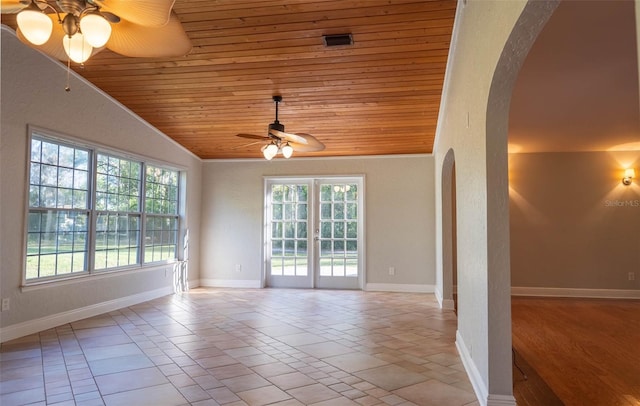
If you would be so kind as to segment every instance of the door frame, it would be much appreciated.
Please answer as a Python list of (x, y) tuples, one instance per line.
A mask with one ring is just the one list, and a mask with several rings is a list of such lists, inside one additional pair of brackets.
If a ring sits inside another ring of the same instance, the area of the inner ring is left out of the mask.
[[(262, 249), (263, 253), (262, 264), (262, 270), (263, 286), (267, 287), (306, 288), (314, 288), (314, 281), (312, 271), (313, 265), (310, 260), (313, 256), (312, 250), (314, 246), (313, 233), (313, 226), (315, 219), (315, 211), (312, 205), (312, 198), (314, 191), (314, 180), (310, 177), (264, 177), (263, 198), (263, 234)], [(270, 273), (270, 262), (271, 220), (270, 205), (268, 201), (271, 191), (271, 186), (281, 184), (303, 184), (307, 186), (307, 272), (307, 276), (280, 275), (276, 276), (278, 283), (274, 283), (274, 279)]]
[[(269, 228), (267, 223), (270, 221), (267, 202), (266, 203), (267, 188), (270, 183), (280, 181), (284, 183), (291, 182), (311, 182), (312, 187), (309, 204), (312, 208), (309, 212), (309, 221), (313, 226), (309, 229), (310, 235), (310, 239), (313, 243), (312, 248), (312, 252), (309, 264), (312, 268), (309, 271), (315, 271), (316, 264), (315, 263), (319, 257), (317, 244), (313, 238), (318, 215), (316, 206), (318, 202), (314, 201), (318, 187), (317, 182), (321, 180), (356, 181), (360, 183), (360, 201), (358, 209), (358, 223), (360, 235), (359, 236), (359, 253), (358, 260), (359, 262), (358, 289), (363, 291), (366, 283), (366, 180), (365, 174), (346, 174), (344, 175), (315, 175), (301, 176), (289, 175), (277, 176), (271, 175), (267, 176), (263, 176), (263, 188), (262, 199), (263, 203), (262, 236), (261, 287), (268, 287), (268, 271), (267, 262), (269, 237), (268, 232)], [(312, 276), (312, 284), (311, 289), (316, 289), (318, 275), (314, 272)]]

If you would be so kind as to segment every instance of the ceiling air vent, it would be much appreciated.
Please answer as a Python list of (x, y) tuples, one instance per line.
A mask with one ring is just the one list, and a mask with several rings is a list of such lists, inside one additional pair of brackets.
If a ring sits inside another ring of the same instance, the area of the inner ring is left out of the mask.
[(323, 35), (324, 43), (326, 47), (332, 47), (339, 46), (352, 45), (353, 43), (352, 34), (336, 34), (334, 35)]

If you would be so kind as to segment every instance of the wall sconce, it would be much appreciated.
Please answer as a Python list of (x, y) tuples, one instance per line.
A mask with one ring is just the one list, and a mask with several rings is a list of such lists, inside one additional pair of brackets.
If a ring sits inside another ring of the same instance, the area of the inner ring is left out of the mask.
[(626, 168), (624, 172), (624, 176), (621, 182), (625, 185), (631, 185), (635, 176), (635, 170), (632, 168)]

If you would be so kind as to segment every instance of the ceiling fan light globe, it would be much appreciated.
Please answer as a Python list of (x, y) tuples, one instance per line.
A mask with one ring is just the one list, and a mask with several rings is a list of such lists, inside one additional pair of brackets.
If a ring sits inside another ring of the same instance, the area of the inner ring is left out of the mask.
[(70, 37), (66, 35), (63, 39), (63, 46), (66, 53), (69, 58), (73, 61), (77, 63), (83, 63), (88, 60), (92, 53), (93, 48), (85, 39), (84, 35), (78, 31), (77, 33)]
[(293, 147), (287, 143), (287, 144), (282, 147), (282, 153), (284, 157), (288, 159), (289, 158), (292, 156), (293, 152)]
[(268, 144), (267, 146), (263, 147), (263, 151), (262, 151), (265, 158), (265, 159), (270, 160), (274, 158), (278, 151), (278, 146), (274, 144)]
[(80, 28), (87, 42), (94, 48), (101, 48), (106, 44), (110, 37), (112, 28), (109, 22), (105, 18), (98, 14), (89, 14), (80, 19)]
[(20, 12), (17, 16), (17, 23), (21, 32), (28, 41), (35, 45), (41, 45), (47, 42), (51, 35), (53, 27), (53, 22), (47, 15), (40, 11), (37, 11), (29, 8)]

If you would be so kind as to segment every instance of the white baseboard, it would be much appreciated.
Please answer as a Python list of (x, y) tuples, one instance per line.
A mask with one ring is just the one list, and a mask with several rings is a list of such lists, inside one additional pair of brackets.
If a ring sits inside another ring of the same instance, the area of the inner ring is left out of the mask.
[(437, 284), (434, 288), (434, 294), (438, 303), (441, 309), (442, 307), (443, 309), (443, 295), (441, 290)]
[(172, 285), (162, 288), (104, 302), (48, 316), (3, 327), (0, 332), (0, 342), (4, 342), (53, 328), (62, 325), (127, 307), (174, 293)]
[(514, 397), (509, 395), (501, 395), (489, 394), (487, 399), (486, 406), (516, 406), (516, 401)]
[(435, 285), (411, 284), (395, 284), (373, 283), (366, 283), (364, 290), (367, 291), (375, 291), (394, 292), (417, 293), (434, 293)]
[(456, 346), (460, 355), (463, 365), (466, 371), (478, 400), (481, 406), (516, 406), (516, 400), (513, 395), (489, 394), (486, 383), (483, 380), (469, 352), (459, 331), (456, 331)]
[[(403, 292), (410, 293), (434, 293), (434, 285), (401, 284), (388, 284), (368, 283), (363, 290), (368, 291)], [(263, 288), (263, 283), (259, 280), (240, 280), (218, 279), (200, 279), (198, 285), (202, 287), (240, 288)]]
[(263, 288), (261, 280), (240, 280), (218, 279), (200, 279), (199, 286), (206, 287), (236, 288)]
[(439, 304), (441, 309), (446, 310), (455, 310), (455, 303), (453, 299), (443, 299), (443, 295), (442, 292), (438, 286), (436, 286), (434, 290), (434, 293)]
[(488, 391), (487, 387), (480, 374), (469, 352), (459, 331), (456, 331), (456, 346), (460, 355), (463, 365), (472, 385), (477, 398), (481, 406), (487, 406)]
[(587, 298), (599, 298), (622, 299), (640, 299), (640, 290), (597, 289), (567, 288), (526, 287), (512, 287), (511, 292), (512, 296), (528, 296), (551, 297)]
[(455, 310), (455, 301), (452, 299), (444, 299), (441, 306), (443, 310)]

